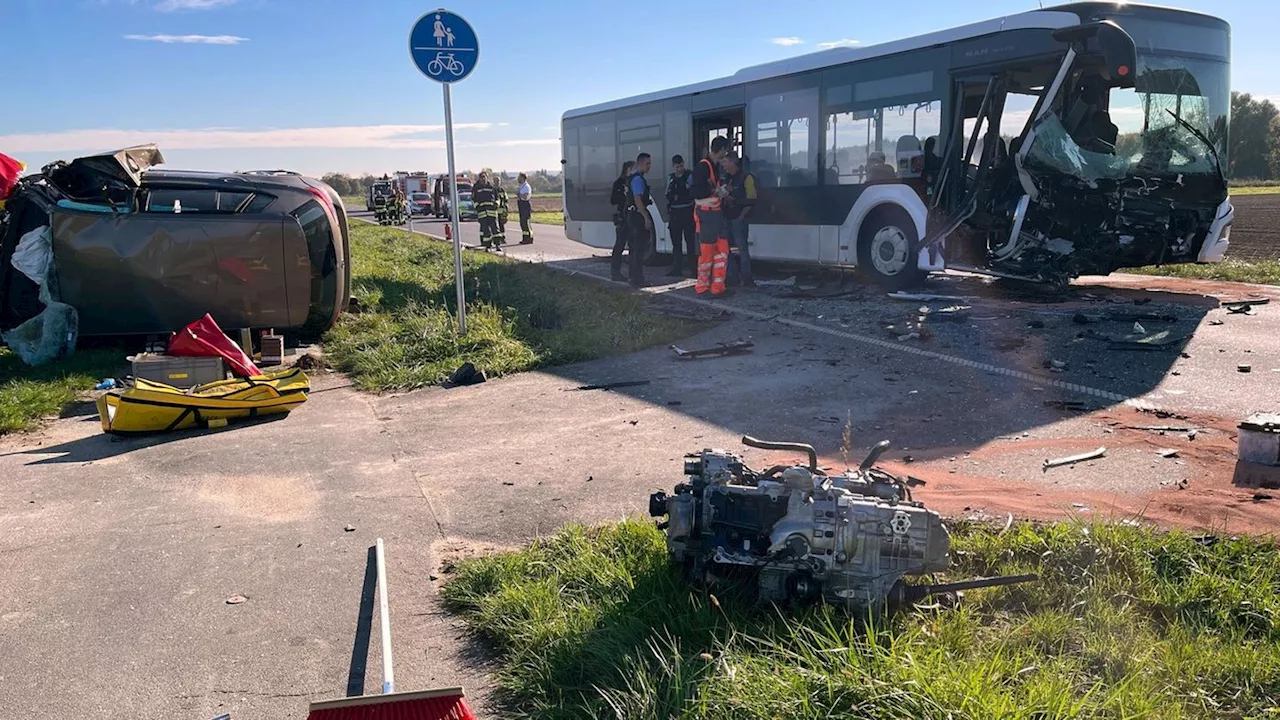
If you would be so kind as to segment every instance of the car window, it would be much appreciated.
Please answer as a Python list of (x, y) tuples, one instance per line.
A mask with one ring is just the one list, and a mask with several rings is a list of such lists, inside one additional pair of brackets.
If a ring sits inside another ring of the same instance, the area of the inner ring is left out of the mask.
[(217, 199), (217, 208), (219, 212), (234, 212), (251, 197), (252, 193), (244, 192), (237, 192), (219, 191)]
[(178, 211), (183, 213), (218, 212), (218, 193), (215, 189), (203, 188), (193, 188), (171, 189), (160, 188), (149, 190), (144, 211), (151, 212), (167, 212), (172, 213)]
[(326, 277), (334, 270), (335, 260), (328, 251), (332, 247), (333, 241), (332, 230), (327, 214), (317, 201), (310, 200), (292, 213), (301, 225), (308, 244), (314, 274)]
[(275, 198), (274, 196), (256, 192), (253, 196), (248, 205), (243, 209), (242, 213), (263, 213)]

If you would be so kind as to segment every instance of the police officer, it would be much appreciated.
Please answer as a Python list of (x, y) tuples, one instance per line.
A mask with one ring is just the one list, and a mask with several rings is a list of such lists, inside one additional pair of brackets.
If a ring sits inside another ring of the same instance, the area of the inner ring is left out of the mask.
[(634, 287), (644, 287), (643, 262), (646, 248), (653, 232), (653, 221), (648, 207), (653, 203), (645, 175), (651, 167), (651, 155), (643, 152), (638, 155), (628, 182), (629, 198), (627, 206), (627, 221), (629, 232), (628, 250), (630, 275), (629, 282)]
[[(694, 231), (694, 205), (692, 193), (692, 174), (687, 171), (683, 157), (678, 154), (672, 157), (673, 172), (668, 176), (666, 194), (669, 222), (669, 229), (673, 250), (673, 264), (666, 275), (676, 277), (693, 275), (697, 260), (697, 242)], [(686, 269), (682, 260), (682, 246), (687, 250), (688, 264)]]
[(624, 278), (621, 272), (622, 255), (629, 241), (629, 231), (626, 221), (626, 211), (629, 200), (628, 184), (632, 169), (635, 165), (634, 161), (628, 160), (623, 164), (620, 176), (614, 181), (611, 191), (610, 203), (615, 209), (613, 220), (615, 227), (615, 244), (612, 251), (611, 260), (611, 278), (615, 281), (622, 281)]

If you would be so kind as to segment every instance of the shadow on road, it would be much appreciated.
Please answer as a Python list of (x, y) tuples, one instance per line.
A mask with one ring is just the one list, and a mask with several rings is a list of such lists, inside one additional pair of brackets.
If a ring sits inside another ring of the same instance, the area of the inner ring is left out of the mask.
[(27, 455), (40, 457), (27, 463), (27, 465), (82, 464), (116, 457), (140, 450), (177, 442), (212, 433), (231, 433), (251, 431), (255, 427), (287, 418), (287, 414), (235, 421), (227, 427), (215, 430), (195, 429), (165, 432), (152, 435), (123, 436), (99, 433), (58, 444), (13, 452), (0, 455)]

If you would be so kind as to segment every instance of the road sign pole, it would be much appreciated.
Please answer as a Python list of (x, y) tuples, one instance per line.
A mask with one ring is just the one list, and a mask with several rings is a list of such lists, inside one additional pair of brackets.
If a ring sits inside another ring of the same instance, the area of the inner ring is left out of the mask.
[(459, 225), (459, 201), (455, 163), (451, 100), (449, 83), (442, 83), (446, 139), (447, 161), (449, 176), (451, 220), (453, 238), (459, 334), (467, 334), (466, 317), (464, 277), (462, 262), (462, 249)]

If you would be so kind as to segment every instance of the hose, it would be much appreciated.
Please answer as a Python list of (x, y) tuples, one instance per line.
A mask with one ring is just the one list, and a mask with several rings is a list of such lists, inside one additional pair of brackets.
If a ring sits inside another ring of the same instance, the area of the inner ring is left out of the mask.
[(803, 452), (808, 456), (810, 471), (817, 472), (817, 454), (815, 448), (808, 444), (788, 442), (765, 441), (744, 435), (741, 440), (744, 445), (758, 449)]

